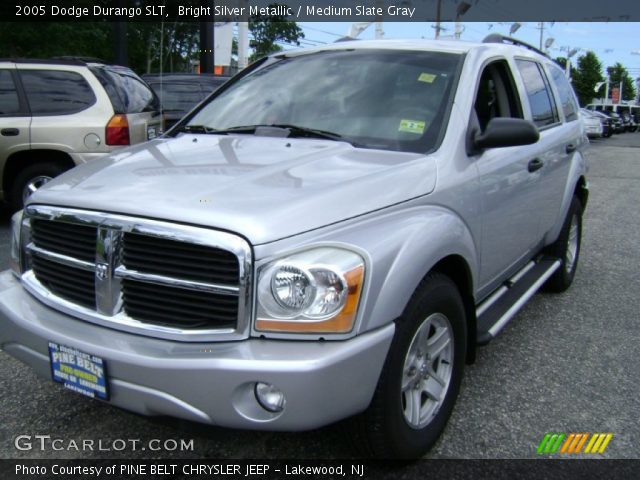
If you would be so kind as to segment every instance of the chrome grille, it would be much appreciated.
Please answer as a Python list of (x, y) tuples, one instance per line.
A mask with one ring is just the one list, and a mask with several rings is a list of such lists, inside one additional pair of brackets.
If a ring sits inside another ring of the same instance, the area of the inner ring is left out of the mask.
[(238, 307), (238, 298), (234, 296), (218, 295), (207, 292), (189, 290), (150, 284), (133, 280), (123, 280), (122, 285), (124, 308), (127, 314), (131, 317), (157, 324), (171, 326), (177, 322), (184, 328), (206, 328), (212, 324), (212, 319), (215, 319), (215, 324), (221, 328), (231, 328), (235, 325)]
[(23, 276), (24, 286), (46, 304), (91, 322), (148, 335), (185, 341), (225, 340), (247, 338), (249, 327), (249, 297), (251, 250), (243, 239), (229, 233), (144, 219), (52, 207), (31, 206), (26, 209), (28, 224), (26, 251), (30, 268)]
[(95, 227), (88, 226), (56, 221), (54, 222), (45, 220), (35, 219), (31, 223), (31, 234), (33, 242), (40, 248), (53, 252), (91, 262), (95, 262), (97, 231)]
[(122, 263), (128, 269), (200, 282), (219, 283), (234, 285), (238, 283), (238, 258), (233, 253), (223, 250), (201, 245), (197, 245), (161, 238), (129, 233), (124, 233), (123, 238), (123, 250)]
[(32, 267), (38, 281), (46, 288), (55, 294), (63, 298), (76, 303), (85, 307), (95, 309), (96, 304), (95, 297), (95, 288), (94, 273), (77, 268), (72, 267), (35, 255), (32, 257)]

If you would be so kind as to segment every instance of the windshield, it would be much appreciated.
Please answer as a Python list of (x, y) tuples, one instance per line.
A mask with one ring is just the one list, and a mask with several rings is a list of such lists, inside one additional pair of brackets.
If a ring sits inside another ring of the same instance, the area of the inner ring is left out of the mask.
[(436, 147), (444, 124), (452, 87), (461, 55), (435, 52), (384, 50), (338, 50), (283, 58), (252, 73), (241, 79), (213, 99), (189, 120), (187, 125), (207, 128), (213, 130), (225, 130), (256, 125), (286, 125), (332, 133), (336, 137), (360, 147), (417, 152), (428, 152)]

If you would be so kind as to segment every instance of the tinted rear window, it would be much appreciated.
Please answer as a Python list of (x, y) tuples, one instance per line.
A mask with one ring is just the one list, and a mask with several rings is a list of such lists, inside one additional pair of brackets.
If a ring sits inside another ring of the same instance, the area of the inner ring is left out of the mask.
[(542, 127), (556, 123), (558, 120), (556, 113), (552, 95), (548, 88), (542, 72), (536, 62), (525, 60), (517, 60), (517, 64), (526, 88), (534, 122), (538, 127)]
[(558, 91), (566, 121), (572, 121), (577, 119), (577, 109), (578, 109), (573, 90), (564, 73), (559, 68), (551, 67), (551, 75)]
[(123, 67), (91, 67), (92, 71), (100, 81), (107, 92), (116, 113), (125, 113), (129, 114), (145, 112), (159, 111), (159, 102), (156, 96), (147, 84), (131, 70)]
[(96, 102), (96, 98), (91, 88), (84, 78), (79, 73), (68, 71), (38, 70), (21, 70), (20, 75), (30, 108), (33, 115), (59, 115), (79, 112), (91, 106)]
[(10, 71), (6, 70), (0, 70), (0, 115), (5, 115), (19, 112), (20, 108), (18, 96), (12, 76)]

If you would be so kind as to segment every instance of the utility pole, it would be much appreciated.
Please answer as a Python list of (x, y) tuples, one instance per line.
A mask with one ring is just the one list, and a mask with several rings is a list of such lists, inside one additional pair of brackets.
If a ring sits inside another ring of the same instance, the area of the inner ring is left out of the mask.
[(435, 39), (439, 39), (441, 28), (441, 12), (442, 0), (437, 0), (436, 22), (435, 31)]
[(622, 104), (623, 98), (623, 81), (620, 81), (619, 92), (619, 104)]
[(544, 22), (539, 22), (539, 24), (538, 28), (540, 31), (540, 38), (539, 49), (541, 50), (543, 49), (543, 45), (544, 27)]
[[(115, 40), (114, 45), (114, 59), (116, 64), (124, 66), (128, 66), (128, 54), (127, 31), (127, 23), (122, 21), (114, 22), (114, 36)], [(118, 0), (117, 6), (122, 8), (126, 6), (124, 0)]]
[(459, 20), (456, 20), (455, 27), (455, 35), (454, 35), (456, 39), (460, 39), (462, 34), (464, 30)]
[(211, 15), (211, 17), (209, 21), (200, 22), (200, 73), (212, 74), (214, 71), (214, 19), (214, 0), (201, 0), (201, 5), (209, 7)]

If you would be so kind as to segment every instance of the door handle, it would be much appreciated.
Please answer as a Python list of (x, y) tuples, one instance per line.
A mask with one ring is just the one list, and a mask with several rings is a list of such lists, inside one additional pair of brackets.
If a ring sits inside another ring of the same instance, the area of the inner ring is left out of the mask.
[(1, 130), (0, 129), (0, 134), (3, 136), (15, 136), (19, 135), (20, 131), (19, 129), (15, 128), (5, 128)]
[(570, 154), (576, 151), (577, 148), (575, 144), (567, 144), (565, 150), (567, 154)]
[(544, 166), (544, 162), (538, 158), (535, 158), (528, 163), (528, 170), (531, 174), (532, 173), (540, 169)]

